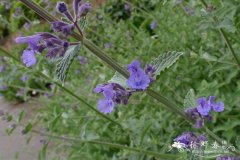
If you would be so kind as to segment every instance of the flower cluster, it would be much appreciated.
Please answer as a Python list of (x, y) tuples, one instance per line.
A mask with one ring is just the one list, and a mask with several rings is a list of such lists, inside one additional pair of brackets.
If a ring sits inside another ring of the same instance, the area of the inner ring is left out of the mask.
[(210, 96), (208, 100), (207, 99), (206, 97), (202, 97), (197, 100), (197, 102), (198, 106), (193, 108), (189, 108), (185, 110), (185, 112), (188, 116), (194, 120), (195, 120), (195, 124), (194, 127), (197, 128), (202, 128), (204, 126), (204, 122), (207, 120), (211, 121), (212, 120), (212, 116), (210, 115), (210, 111), (221, 112), (224, 110), (224, 103), (222, 102), (214, 102), (215, 98), (215, 96)]
[(135, 92), (137, 91), (141, 91), (145, 90), (154, 79), (153, 77), (156, 70), (153, 66), (149, 65), (146, 66), (144, 71), (140, 66), (140, 62), (136, 60), (135, 60), (130, 64), (128, 66), (128, 70), (130, 74), (129, 78), (127, 80), (127, 84), (129, 88), (126, 89), (119, 84), (115, 83), (101, 84), (97, 86), (94, 90), (94, 92), (99, 93), (103, 93), (104, 97), (104, 98), (99, 100), (98, 103), (98, 108), (101, 112), (105, 113), (109, 113), (113, 111), (114, 109), (115, 103), (120, 104), (124, 104), (125, 106), (128, 102), (129, 97)]
[(104, 98), (99, 100), (98, 103), (98, 108), (101, 112), (105, 113), (109, 113), (113, 111), (114, 107), (114, 103), (127, 105), (128, 100), (132, 93), (124, 88), (120, 85), (116, 83), (110, 83), (108, 84), (101, 84), (97, 86), (94, 90), (94, 92), (99, 93), (103, 93), (104, 97)]
[[(36, 53), (41, 53), (44, 49), (48, 50), (46, 57), (51, 58), (55, 58), (60, 57), (64, 55), (69, 45), (75, 45), (70, 43), (66, 40), (67, 36), (71, 34), (75, 27), (79, 28), (77, 23), (79, 19), (83, 16), (86, 16), (89, 11), (91, 7), (91, 3), (82, 3), (81, 0), (74, 0), (73, 3), (74, 12), (75, 16), (75, 20), (69, 11), (67, 5), (63, 2), (58, 2), (56, 7), (57, 11), (65, 16), (69, 21), (70, 22), (56, 21), (51, 23), (53, 31), (62, 33), (64, 37), (64, 39), (60, 39), (60, 38), (52, 34), (46, 32), (38, 33), (34, 35), (25, 37), (19, 37), (15, 39), (16, 43), (28, 43), (29, 47), (23, 51), (22, 58), (23, 63), (28, 67), (35, 65), (37, 61), (36, 57)], [(82, 35), (80, 28), (79, 30)]]
[(176, 142), (180, 143), (183, 147), (184, 148), (190, 149), (191, 147), (191, 149), (196, 148), (201, 146), (201, 142), (203, 142), (207, 140), (207, 138), (203, 135), (197, 136), (195, 133), (191, 132), (187, 132), (183, 133), (184, 134), (178, 136), (178, 137), (174, 139), (174, 142)]

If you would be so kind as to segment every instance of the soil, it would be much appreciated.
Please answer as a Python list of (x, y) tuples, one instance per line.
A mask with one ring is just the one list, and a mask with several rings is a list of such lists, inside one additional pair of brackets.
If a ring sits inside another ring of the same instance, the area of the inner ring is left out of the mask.
[[(15, 131), (10, 135), (7, 135), (6, 130), (10, 126), (14, 123), (12, 122), (8, 122), (1, 117), (0, 124), (0, 160), (12, 160), (16, 159), (21, 160), (37, 160), (38, 158), (38, 153), (42, 146), (40, 142), (41, 139), (43, 139), (40, 135), (32, 134), (23, 135), (21, 134), (22, 128), (17, 127)], [(4, 113), (8, 112), (16, 118), (21, 111), (25, 111), (25, 115), (23, 119), (25, 122), (35, 115), (37, 109), (33, 109), (39, 107), (34, 103), (13, 104), (5, 102), (0, 96), (0, 111), (4, 111)], [(30, 136), (31, 137), (31, 141), (27, 145), (27, 140)]]

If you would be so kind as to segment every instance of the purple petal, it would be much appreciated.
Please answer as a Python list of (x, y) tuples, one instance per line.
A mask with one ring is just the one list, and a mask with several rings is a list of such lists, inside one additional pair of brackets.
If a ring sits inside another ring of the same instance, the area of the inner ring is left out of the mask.
[(222, 112), (224, 109), (224, 103), (223, 102), (219, 102), (215, 103), (214, 100), (215, 100), (215, 96), (210, 96), (208, 102), (208, 103), (212, 108), (215, 112)]
[(140, 62), (136, 60), (135, 60), (130, 64), (128, 66), (128, 70), (130, 74), (130, 76), (127, 81), (128, 86), (133, 89), (143, 89), (143, 90), (147, 88), (149, 86), (150, 80), (149, 76), (148, 76), (140, 66)]
[(157, 20), (153, 20), (150, 25), (150, 29), (153, 30), (157, 27), (158, 23), (157, 24)]
[(113, 100), (109, 99), (100, 99), (98, 102), (98, 109), (103, 113), (111, 113), (114, 109), (114, 104)]
[(24, 50), (22, 55), (22, 59), (23, 63), (27, 66), (25, 67), (31, 67), (29, 66), (35, 65), (37, 60), (36, 59), (35, 54), (33, 50)]
[(16, 38), (15, 41), (15, 42), (20, 44), (24, 43), (28, 43), (30, 48), (33, 50), (38, 50), (38, 45), (39, 41), (43, 38), (41, 36), (37, 35), (31, 35), (33, 36), (20, 37)]
[(203, 98), (199, 98), (197, 101), (198, 105), (197, 109), (199, 113), (203, 116), (207, 116), (211, 110), (211, 107), (208, 103), (205, 97), (201, 97)]
[(224, 109), (224, 103), (222, 102), (218, 102), (213, 105), (213, 110), (216, 112), (222, 112)]
[(68, 7), (67, 7), (66, 3), (62, 2), (58, 2), (56, 6), (57, 11), (61, 13), (63, 13), (67, 11), (68, 11)]
[(83, 3), (85, 4), (81, 4), (79, 9), (78, 16), (78, 17), (82, 17), (88, 15), (86, 14), (90, 11), (91, 7), (91, 4), (89, 3)]
[(81, 1), (83, 0), (74, 0), (73, 2), (73, 6), (75, 18), (76, 18), (79, 11), (79, 6), (81, 6)]

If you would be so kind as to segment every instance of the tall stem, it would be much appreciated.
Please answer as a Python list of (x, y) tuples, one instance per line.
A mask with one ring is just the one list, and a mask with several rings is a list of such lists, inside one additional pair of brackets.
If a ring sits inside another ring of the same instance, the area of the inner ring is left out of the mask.
[(97, 144), (98, 145), (108, 146), (114, 148), (122, 149), (131, 151), (140, 153), (157, 157), (165, 159), (175, 159), (179, 158), (179, 156), (170, 154), (162, 154), (158, 152), (151, 151), (138, 148), (130, 147), (125, 145), (119, 144), (108, 142), (97, 140), (82, 140), (78, 138), (73, 137), (73, 138), (54, 135), (46, 133), (40, 132), (41, 131), (32, 130), (33, 133), (39, 134), (43, 136), (45, 136), (51, 138), (67, 141), (67, 142), (71, 141), (81, 143)]

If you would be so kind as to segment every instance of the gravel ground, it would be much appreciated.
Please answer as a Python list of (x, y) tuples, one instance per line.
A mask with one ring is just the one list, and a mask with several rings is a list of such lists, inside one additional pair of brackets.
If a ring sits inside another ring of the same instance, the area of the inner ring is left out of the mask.
[[(37, 134), (31, 135), (31, 134), (23, 135), (21, 134), (21, 130), (20, 128), (16, 128), (16, 130), (9, 136), (7, 135), (6, 130), (12, 123), (10, 122), (3, 121), (1, 117), (0, 124), (0, 160), (16, 160), (14, 159), (23, 160), (37, 160), (38, 158), (38, 153), (41, 148), (42, 144), (41, 145), (40, 140), (43, 138), (39, 135), (35, 135)], [(32, 115), (33, 117), (35, 112), (36, 114), (36, 108), (35, 110), (33, 109), (37, 107), (37, 105), (31, 102), (32, 103), (16, 104), (12, 104), (5, 102), (0, 96), (0, 110), (9, 113), (15, 117), (22, 111), (25, 111), (25, 115), (23, 121), (24, 122), (26, 122)], [(26, 143), (26, 140), (31, 136), (31, 140), (29, 144)]]

